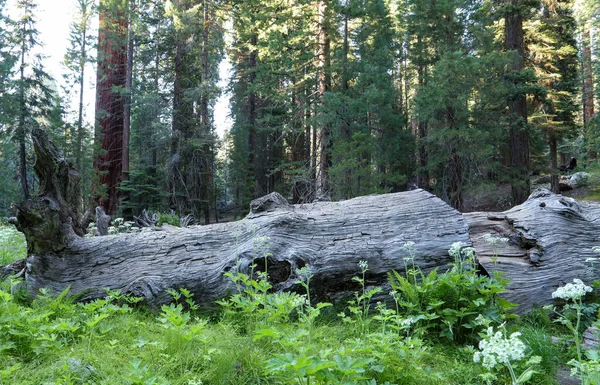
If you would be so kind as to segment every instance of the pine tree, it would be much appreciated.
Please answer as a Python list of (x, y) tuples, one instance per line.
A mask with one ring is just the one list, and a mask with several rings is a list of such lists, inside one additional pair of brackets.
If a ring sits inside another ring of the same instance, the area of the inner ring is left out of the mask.
[(204, 218), (205, 224), (210, 222), (210, 208), (214, 206), (214, 187), (216, 144), (213, 121), (213, 105), (219, 92), (216, 86), (218, 79), (218, 66), (222, 53), (223, 43), (220, 22), (215, 16), (217, 9), (212, 1), (205, 0), (196, 4), (181, 0), (173, 4), (169, 12), (175, 27), (174, 32), (175, 50), (174, 61), (173, 130), (170, 165), (169, 170), (171, 201), (171, 208), (181, 212), (189, 211)]
[(121, 203), (124, 212), (138, 213), (145, 209), (156, 211), (166, 210), (168, 199), (165, 168), (170, 151), (169, 144), (171, 124), (170, 120), (172, 95), (169, 88), (173, 81), (170, 59), (173, 43), (170, 37), (172, 25), (166, 16), (164, 3), (160, 0), (140, 3), (136, 13), (135, 34), (135, 44), (131, 91), (131, 136), (130, 171), (127, 179), (121, 185), (121, 190), (128, 198)]
[(96, 58), (91, 52), (95, 46), (96, 37), (92, 28), (92, 20), (96, 13), (94, 0), (76, 0), (76, 12), (70, 25), (69, 42), (63, 61), (63, 65), (66, 71), (63, 76), (67, 84), (63, 87), (67, 97), (77, 99), (77, 108), (75, 112), (74, 122), (68, 124), (72, 132), (68, 133), (72, 140), (68, 147), (69, 153), (67, 154), (82, 177), (81, 187), (82, 191), (81, 196), (89, 196), (91, 192), (92, 168), (93, 157), (87, 149), (92, 144), (92, 129), (85, 121), (85, 108), (84, 99), (86, 88), (86, 75), (90, 66), (95, 62)]
[(508, 142), (513, 205), (522, 203), (528, 198), (530, 191), (530, 128), (528, 124), (528, 116), (526, 94), (526, 83), (533, 79), (527, 77), (527, 72), (523, 72), (525, 68), (525, 51), (523, 23), (530, 15), (532, 7), (537, 6), (539, 2), (527, 0), (504, 0), (504, 40), (506, 50), (513, 54), (511, 70), (507, 75), (508, 81), (515, 90), (507, 102), (508, 108), (509, 142)]
[(573, 139), (579, 134), (576, 119), (577, 105), (575, 101), (578, 88), (578, 77), (579, 69), (575, 36), (576, 30), (576, 23), (572, 13), (572, 1), (553, 1), (547, 0), (542, 2), (542, 10), (538, 15), (530, 29), (533, 33), (529, 43), (532, 58), (536, 67), (538, 80), (547, 91), (547, 97), (536, 105), (536, 110), (532, 118), (532, 123), (542, 128), (548, 141), (553, 192), (559, 193), (558, 162), (558, 145), (566, 139)]
[(18, 160), (18, 149), (14, 144), (9, 134), (12, 132), (15, 103), (13, 77), (15, 73), (15, 65), (18, 59), (14, 51), (10, 50), (14, 24), (12, 20), (5, 16), (6, 0), (0, 0), (0, 48), (0, 92), (0, 178), (4, 182), (0, 184), (0, 213), (5, 216), (11, 208), (12, 203), (19, 199), (20, 191), (19, 185), (17, 182), (18, 176), (15, 170), (19, 169)]
[(48, 87), (50, 83), (50, 78), (44, 70), (41, 62), (42, 56), (35, 53), (35, 48), (42, 46), (37, 39), (39, 34), (36, 28), (35, 10), (38, 4), (33, 0), (20, 0), (16, 2), (20, 13), (20, 18), (15, 24), (14, 43), (17, 49), (19, 69), (15, 86), (16, 108), (14, 138), (19, 147), (19, 175), (23, 197), (29, 199), (31, 188), (27, 168), (27, 139), (29, 130), (40, 125), (40, 118), (49, 115), (53, 102), (52, 93)]

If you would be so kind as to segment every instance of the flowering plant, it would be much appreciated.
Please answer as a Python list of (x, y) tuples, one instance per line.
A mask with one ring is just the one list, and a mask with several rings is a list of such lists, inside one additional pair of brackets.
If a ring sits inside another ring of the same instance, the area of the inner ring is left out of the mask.
[[(481, 334), (483, 338), (479, 344), (479, 351), (474, 353), (473, 359), (476, 363), (480, 362), (484, 367), (490, 371), (503, 366), (507, 368), (511, 377), (511, 385), (525, 384), (535, 372), (532, 366), (541, 362), (540, 358), (535, 356), (526, 362), (530, 367), (524, 371), (518, 378), (515, 372), (515, 363), (524, 359), (526, 355), (527, 346), (520, 340), (521, 333), (517, 332), (513, 333), (507, 338), (503, 330), (496, 330), (495, 332), (493, 327), (488, 327), (487, 332)], [(484, 376), (490, 384), (490, 378), (496, 378), (490, 372)], [(504, 327), (501, 324), (500, 328)]]
[[(582, 280), (575, 278), (572, 283), (569, 283), (564, 286), (557, 288), (552, 294), (552, 298), (562, 299), (566, 302), (561, 313), (554, 308), (550, 307), (558, 316), (557, 322), (564, 324), (573, 334), (577, 356), (577, 358), (568, 362), (572, 367), (572, 376), (579, 376), (583, 384), (587, 384), (586, 375), (586, 371), (584, 370), (581, 343), (581, 337), (579, 331), (584, 308), (583, 297), (588, 293), (594, 291), (591, 287), (584, 284)], [(575, 309), (575, 319), (573, 320), (568, 316), (569, 312)]]
[(552, 293), (552, 298), (558, 298), (563, 299), (567, 301), (572, 300), (578, 300), (582, 298), (587, 293), (593, 290), (590, 286), (585, 285), (581, 280), (576, 278), (573, 284), (569, 283), (562, 287), (557, 288), (557, 290)]

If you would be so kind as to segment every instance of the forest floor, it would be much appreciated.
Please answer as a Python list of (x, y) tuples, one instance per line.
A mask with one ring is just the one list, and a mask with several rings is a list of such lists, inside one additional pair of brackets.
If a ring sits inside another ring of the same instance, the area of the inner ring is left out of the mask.
[(590, 174), (586, 184), (583, 186), (570, 191), (564, 192), (563, 195), (579, 200), (596, 201), (600, 201), (600, 166), (593, 166), (586, 169), (578, 170), (577, 168), (576, 171), (584, 171)]
[[(578, 356), (572, 333), (561, 320), (580, 325), (577, 336), (596, 320), (598, 297), (592, 292), (578, 314), (568, 301), (561, 304), (563, 316), (553, 318), (553, 310), (537, 309), (521, 317), (510, 314), (508, 305), (495, 295), (504, 285), (501, 277), (482, 277), (466, 262), (460, 268), (432, 275), (410, 269), (407, 278), (397, 277), (392, 283), (395, 306), (368, 305), (377, 288), (363, 288), (348, 305), (311, 304), (305, 296), (294, 293), (270, 293), (266, 281), (239, 275), (230, 277), (244, 290), (219, 304), (220, 310), (208, 312), (197, 308), (190, 293), (183, 289), (170, 291), (175, 302), (153, 313), (131, 298), (108, 290), (106, 299), (77, 304), (66, 292), (57, 297), (43, 291), (33, 300), (20, 290), (20, 281), (9, 279), (0, 283), (0, 385), (326, 385), (502, 385), (514, 383), (507, 366), (495, 363), (489, 370), (474, 358), (499, 359), (498, 354), (509, 354), (512, 370), (521, 375), (518, 384), (561, 385), (577, 383), (569, 374), (569, 362)], [(12, 228), (0, 226), (0, 265), (25, 256), (24, 238)], [(357, 266), (356, 280), (362, 283), (368, 266)], [(596, 368), (595, 374), (600, 376), (600, 360), (579, 361)], [(488, 348), (483, 348), (479, 340), (488, 340)], [(310, 279), (305, 278), (303, 286), (309, 289)]]
[[(495, 212), (499, 212), (507, 210), (511, 208), (511, 188), (510, 184), (500, 184), (491, 183), (487, 184), (481, 184), (477, 187), (466, 191), (464, 195), (465, 207), (464, 212), (476, 212), (480, 211)], [(564, 196), (571, 197), (578, 200), (595, 201), (600, 201), (600, 165), (596, 166), (583, 168), (577, 168), (568, 175), (571, 175), (576, 172), (586, 172), (590, 174), (586, 184), (569, 191), (562, 192)], [(550, 183), (536, 183), (545, 176), (536, 175), (531, 177), (531, 190), (532, 192), (541, 187), (550, 189)]]

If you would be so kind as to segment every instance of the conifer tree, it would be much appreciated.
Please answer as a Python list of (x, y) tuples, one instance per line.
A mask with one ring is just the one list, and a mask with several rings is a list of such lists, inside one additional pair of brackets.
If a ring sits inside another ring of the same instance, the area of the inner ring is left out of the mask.
[(573, 139), (579, 134), (576, 119), (577, 105), (575, 101), (578, 88), (578, 79), (579, 69), (575, 36), (576, 30), (576, 24), (572, 11), (572, 2), (567, 0), (559, 1), (544, 0), (542, 4), (542, 9), (530, 30), (534, 32), (528, 39), (532, 58), (536, 67), (538, 80), (547, 92), (547, 97), (535, 105), (536, 109), (532, 118), (532, 123), (539, 127), (544, 131), (549, 147), (550, 164), (552, 179), (552, 189), (555, 193), (559, 193), (558, 163), (558, 145), (566, 139)]
[(31, 189), (28, 173), (27, 160), (27, 141), (28, 133), (31, 129), (40, 125), (40, 118), (49, 115), (53, 101), (52, 94), (49, 88), (50, 78), (45, 71), (41, 62), (42, 58), (40, 54), (35, 53), (35, 49), (41, 46), (38, 40), (39, 33), (36, 27), (35, 11), (38, 3), (34, 0), (17, 0), (17, 7), (20, 14), (15, 26), (14, 42), (17, 51), (19, 68), (15, 88), (15, 128), (13, 136), (19, 147), (19, 176), (23, 197), (29, 198)]
[(136, 59), (133, 64), (131, 92), (131, 137), (130, 170), (128, 179), (121, 184), (121, 189), (128, 199), (122, 203), (124, 212), (140, 213), (143, 209), (164, 210), (168, 201), (165, 166), (170, 152), (171, 106), (172, 98), (170, 87), (173, 81), (171, 62), (172, 42), (170, 37), (173, 26), (166, 15), (164, 2), (159, 0), (140, 3), (136, 13), (135, 54)]
[(216, 16), (217, 9), (211, 0), (196, 2), (179, 0), (171, 5), (168, 13), (173, 18), (175, 47), (174, 60), (173, 111), (171, 156), (169, 168), (171, 207), (179, 212), (190, 212), (203, 217), (206, 224), (210, 222), (210, 208), (214, 206), (214, 188), (216, 145), (213, 120), (213, 108), (218, 92), (216, 85), (219, 77), (218, 66), (222, 53), (223, 42), (220, 23)]

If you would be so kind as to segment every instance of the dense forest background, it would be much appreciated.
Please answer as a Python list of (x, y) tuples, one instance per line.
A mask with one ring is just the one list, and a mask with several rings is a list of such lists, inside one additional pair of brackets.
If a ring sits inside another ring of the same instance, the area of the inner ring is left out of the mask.
[[(430, 190), (459, 210), (470, 210), (471, 194), (495, 194), (500, 186), (508, 186), (508, 204), (519, 204), (529, 196), (531, 174), (551, 174), (552, 188), (558, 190), (558, 165), (575, 156), (581, 166), (597, 165), (600, 152), (600, 117), (595, 113), (600, 95), (600, 6), (596, 0), (105, 0), (71, 0), (79, 9), (71, 24), (70, 46), (64, 57), (65, 87), (61, 90), (43, 68), (36, 26), (36, 0), (14, 0), (18, 13), (7, 12), (7, 0), (0, 0), (0, 215), (11, 215), (19, 201), (37, 193), (29, 131), (43, 127), (82, 175), (83, 207), (102, 205), (109, 214), (131, 216), (147, 210), (193, 214), (204, 223), (217, 222), (224, 211), (244, 216), (250, 200), (276, 190), (297, 204), (325, 198), (339, 200), (367, 194), (402, 191), (414, 186)], [(97, 67), (95, 126), (85, 124), (83, 100), (90, 62)], [(215, 101), (224, 91), (231, 93), (232, 128), (219, 138), (215, 124)], [(232, 65), (227, 89), (219, 88), (219, 66), (227, 58)], [(94, 18), (100, 18), (98, 31), (92, 27)]]

